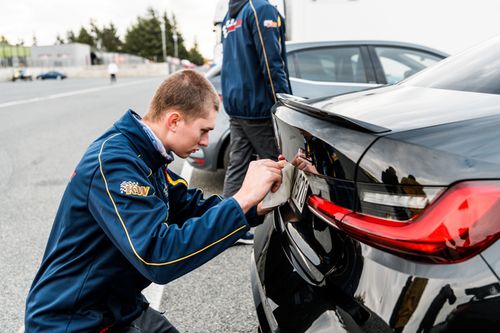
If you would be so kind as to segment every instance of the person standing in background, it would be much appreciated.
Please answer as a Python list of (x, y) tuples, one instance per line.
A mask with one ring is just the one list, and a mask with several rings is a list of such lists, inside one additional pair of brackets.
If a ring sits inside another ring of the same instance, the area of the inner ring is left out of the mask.
[(108, 72), (110, 76), (110, 81), (111, 83), (115, 83), (117, 79), (116, 77), (118, 70), (118, 66), (116, 65), (117, 64), (113, 62), (108, 65)]
[[(222, 32), (223, 48), (223, 56), (221, 76), (222, 90), (224, 108), (230, 118), (230, 159), (225, 178), (223, 196), (229, 197), (238, 191), (242, 183), (249, 164), (255, 154), (260, 158), (278, 160), (278, 150), (274, 134), (271, 116), (271, 108), (276, 102), (276, 93), (291, 93), (286, 57), (285, 38), (285, 23), (283, 18), (275, 7), (266, 0), (230, 0), (228, 12), (224, 19)], [(240, 239), (238, 243), (253, 244), (253, 235), (249, 232)]]

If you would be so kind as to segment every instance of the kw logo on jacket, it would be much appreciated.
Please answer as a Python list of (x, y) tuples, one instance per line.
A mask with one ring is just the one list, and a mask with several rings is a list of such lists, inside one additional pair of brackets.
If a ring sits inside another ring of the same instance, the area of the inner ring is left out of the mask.
[(147, 196), (150, 189), (150, 187), (148, 186), (139, 186), (138, 182), (127, 181), (123, 181), (120, 185), (120, 191), (122, 194), (140, 196)]
[(233, 18), (233, 19), (227, 21), (223, 27), (223, 32), (224, 38), (227, 38), (228, 34), (234, 31), (242, 25), (242, 21), (241, 19), (237, 20)]

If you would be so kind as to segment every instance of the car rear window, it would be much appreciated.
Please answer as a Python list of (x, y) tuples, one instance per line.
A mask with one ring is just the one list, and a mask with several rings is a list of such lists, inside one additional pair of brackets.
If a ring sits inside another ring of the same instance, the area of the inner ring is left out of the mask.
[(360, 48), (351, 46), (347, 47), (342, 47), (337, 46), (333, 47), (323, 47), (296, 51), (288, 57), (288, 65), (290, 70), (291, 76), (313, 81), (332, 82), (367, 83), (364, 65), (361, 54)]
[(406, 81), (407, 84), (415, 86), (442, 89), (494, 94), (500, 94), (500, 38), (495, 38), (457, 56), (445, 60), (429, 71), (425, 71)]

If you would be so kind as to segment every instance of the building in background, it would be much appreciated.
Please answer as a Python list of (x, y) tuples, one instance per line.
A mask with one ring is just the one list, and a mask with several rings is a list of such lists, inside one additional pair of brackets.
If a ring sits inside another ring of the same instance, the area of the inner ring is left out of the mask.
[(88, 66), (92, 64), (91, 59), (91, 49), (89, 45), (77, 43), (73, 43), (69, 44), (65, 44), (46, 46), (33, 46), (31, 49), (31, 57), (29, 62), (29, 66), (34, 67), (50, 68), (57, 67), (71, 67)]
[(149, 63), (149, 60), (139, 56), (124, 53), (110, 52), (93, 52), (92, 55), (97, 62), (93, 64), (102, 64), (106, 65), (112, 63), (119, 65), (131, 65)]
[(0, 67), (12, 67), (16, 68), (21, 67), (53, 68), (64, 67), (82, 67), (94, 65), (106, 65), (110, 63), (115, 63), (119, 65), (132, 65), (148, 63), (148, 60), (142, 57), (124, 53), (108, 52), (103, 52), (92, 50), (88, 44), (75, 43), (55, 45), (26, 47), (19, 45), (0, 44)]
[(28, 47), (20, 45), (12, 45), (5, 43), (0, 44), (0, 67), (19, 67), (28, 66), (31, 55), (31, 47)]

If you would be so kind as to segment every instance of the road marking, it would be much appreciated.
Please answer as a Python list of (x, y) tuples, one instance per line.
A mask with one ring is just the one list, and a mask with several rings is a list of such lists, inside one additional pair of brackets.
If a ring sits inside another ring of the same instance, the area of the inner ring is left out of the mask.
[(150, 307), (158, 311), (160, 306), (163, 293), (164, 289), (164, 285), (160, 285), (155, 283), (151, 283), (147, 288), (142, 291), (143, 295), (144, 295), (150, 304)]
[[(166, 285), (161, 285), (153, 283), (142, 291), (143, 294), (149, 302), (152, 308), (159, 311), (159, 307), (160, 307), (164, 289)], [(186, 160), (184, 162), (180, 176), (189, 184), (191, 176), (192, 176), (193, 168)]]
[(134, 81), (132, 82), (122, 83), (114, 85), (97, 87), (73, 91), (51, 95), (23, 100), (13, 101), (0, 104), (0, 108), (2, 108), (20, 105), (38, 102), (42, 101), (55, 99), (84, 94), (105, 90), (109, 89), (113, 89), (122, 87), (127, 86), (139, 84), (147, 81), (154, 80), (152, 79), (143, 79), (145, 80)]
[(189, 184), (190, 179), (192, 175), (193, 169), (193, 167), (186, 161), (184, 161), (184, 164), (180, 176)]

